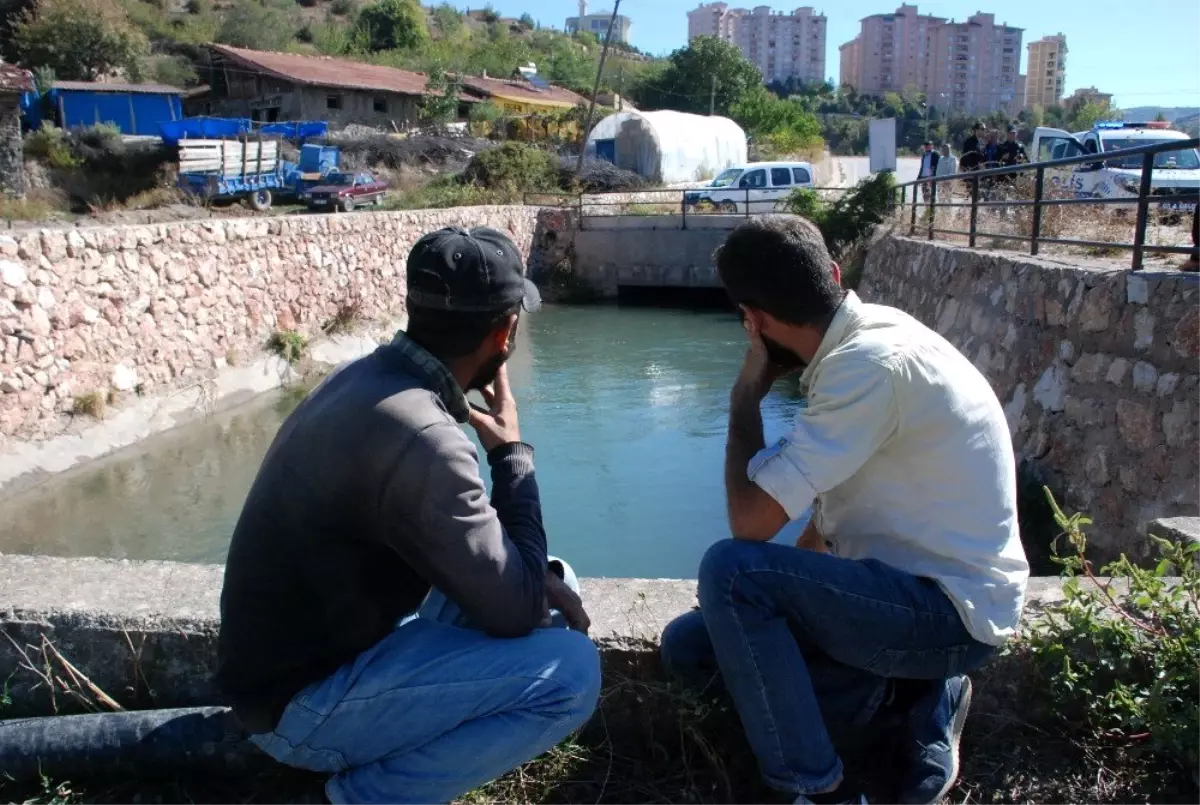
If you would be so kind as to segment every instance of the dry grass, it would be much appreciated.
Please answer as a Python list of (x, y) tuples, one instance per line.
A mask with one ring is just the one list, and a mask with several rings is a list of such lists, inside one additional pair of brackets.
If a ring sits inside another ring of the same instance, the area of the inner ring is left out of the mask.
[[(1133, 243), (1136, 223), (1136, 204), (1125, 205), (1049, 205), (1042, 207), (1040, 237), (1124, 243)], [(995, 236), (1030, 237), (1033, 227), (1033, 206), (1026, 205), (1006, 208), (979, 206), (977, 217), (977, 246), (993, 249), (1029, 253), (1030, 242)], [(1152, 209), (1147, 225), (1146, 245), (1191, 246), (1190, 216), (1164, 215)], [(941, 229), (969, 230), (970, 207), (940, 207), (945, 202), (970, 203), (970, 193), (965, 184), (952, 186), (948, 199), (945, 184), (940, 189), (934, 227)], [(1128, 248), (1042, 243), (1039, 250), (1041, 255), (1062, 256), (1074, 255), (1109, 260), (1127, 265), (1132, 255)], [(1033, 200), (1034, 183), (1033, 176), (1022, 176), (1009, 187), (998, 186), (990, 197), (994, 201)], [(893, 222), (900, 234), (909, 234), (911, 226), (911, 205), (895, 212)], [(921, 237), (927, 235), (929, 220), (925, 205), (918, 205), (914, 236)], [(1179, 256), (1146, 252), (1147, 262), (1170, 262), (1179, 260)], [(968, 243), (968, 236), (935, 233), (935, 239), (955, 243)], [(985, 200), (981, 189), (981, 201)]]
[(72, 406), (72, 413), (77, 416), (87, 416), (99, 420), (103, 419), (108, 401), (106, 395), (96, 391), (79, 394), (74, 398)]
[(340, 304), (334, 314), (322, 325), (321, 330), (325, 335), (330, 336), (352, 333), (362, 328), (366, 324), (367, 319), (363, 312), (361, 300), (351, 299)]

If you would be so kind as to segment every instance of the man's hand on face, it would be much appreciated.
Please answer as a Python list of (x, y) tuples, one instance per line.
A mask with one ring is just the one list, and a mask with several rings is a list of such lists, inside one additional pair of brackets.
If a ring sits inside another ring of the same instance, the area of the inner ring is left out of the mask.
[(767, 394), (775, 381), (790, 371), (772, 362), (754, 316), (746, 313), (743, 319), (743, 325), (746, 330), (749, 343), (741, 371), (735, 385), (734, 392), (750, 395), (761, 401)]
[[(586, 635), (590, 627), (590, 619), (585, 610), (581, 598), (567, 585), (565, 581), (552, 571), (547, 571), (545, 586), (548, 609), (555, 609), (562, 612), (570, 628)], [(549, 625), (549, 611), (544, 625)]]
[(502, 445), (521, 441), (518, 423), (517, 407), (508, 382), (506, 366), (501, 366), (491, 387), (480, 391), (488, 407), (486, 411), (472, 405), (470, 411), (469, 422), (475, 430), (484, 449), (489, 452)]

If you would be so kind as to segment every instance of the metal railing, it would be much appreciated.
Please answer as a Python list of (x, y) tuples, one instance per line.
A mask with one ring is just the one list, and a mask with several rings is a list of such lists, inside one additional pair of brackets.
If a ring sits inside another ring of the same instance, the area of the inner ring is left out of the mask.
[[(687, 229), (689, 219), (718, 217), (723, 218), (737, 217), (746, 218), (756, 214), (783, 211), (784, 204), (796, 189), (808, 189), (824, 193), (844, 193), (852, 188), (803, 186), (787, 188), (715, 188), (703, 186), (690, 188), (656, 189), (635, 189), (619, 191), (569, 193), (524, 193), (523, 200), (525, 205), (552, 206), (574, 209), (580, 219), (626, 216), (679, 216), (681, 229)], [(689, 202), (688, 197), (703, 193), (716, 194), (721, 198), (716, 202)], [(754, 198), (753, 194), (764, 190), (778, 193), (774, 197)]]
[[(947, 176), (923, 178), (896, 185), (892, 204), (903, 212), (911, 206), (909, 236), (916, 236), (919, 226), (932, 241), (935, 234), (965, 235), (973, 249), (979, 237), (1028, 242), (1031, 255), (1038, 255), (1041, 244), (1132, 250), (1131, 270), (1142, 270), (1146, 252), (1189, 255), (1195, 253), (1197, 246), (1171, 246), (1146, 244), (1146, 231), (1152, 204), (1179, 204), (1183, 216), (1182, 206), (1190, 202), (1197, 205), (1189, 214), (1196, 215), (1200, 205), (1200, 192), (1183, 192), (1157, 196), (1152, 190), (1155, 155), (1162, 153), (1200, 148), (1200, 139), (1192, 138), (1056, 160), (968, 171)], [(1137, 205), (1133, 243), (1051, 237), (1042, 235), (1043, 213), (1047, 207), (1071, 205)], [(1077, 165), (1100, 167), (1103, 163), (1131, 158), (1141, 157), (1140, 185), (1136, 197), (1115, 198), (1079, 197), (1059, 198), (1047, 197), (1046, 172)], [(1032, 207), (1032, 220), (1029, 235), (980, 231), (978, 227), (978, 215), (980, 208)], [(1030, 172), (1034, 174), (1033, 199), (980, 199), (980, 184), (994, 186), (1000, 184), (996, 179), (1012, 179)], [(936, 226), (938, 209), (969, 207), (969, 228), (964, 230)], [(938, 187), (949, 182), (967, 183), (970, 195), (969, 202), (938, 201)], [(926, 189), (925, 200), (917, 202), (918, 188)], [(918, 222), (919, 207), (925, 207), (922, 220)], [(911, 186), (911, 200), (906, 197)]]

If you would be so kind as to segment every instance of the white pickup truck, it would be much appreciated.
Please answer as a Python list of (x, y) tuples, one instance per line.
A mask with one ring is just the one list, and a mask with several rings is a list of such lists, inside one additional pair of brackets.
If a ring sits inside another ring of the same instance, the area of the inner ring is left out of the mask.
[[(1033, 162), (1042, 162), (1094, 153), (1102, 153), (1165, 142), (1189, 140), (1188, 134), (1170, 129), (1166, 122), (1139, 123), (1100, 122), (1089, 131), (1070, 133), (1059, 129), (1040, 127), (1035, 130), (1032, 146)], [(1140, 189), (1142, 157), (1138, 155), (1121, 159), (1079, 164), (1046, 171), (1048, 186), (1079, 198), (1136, 198)], [(1193, 149), (1160, 152), (1154, 156), (1151, 190), (1159, 209), (1166, 211), (1192, 212), (1197, 203), (1172, 200), (1174, 196), (1200, 192), (1200, 155)]]

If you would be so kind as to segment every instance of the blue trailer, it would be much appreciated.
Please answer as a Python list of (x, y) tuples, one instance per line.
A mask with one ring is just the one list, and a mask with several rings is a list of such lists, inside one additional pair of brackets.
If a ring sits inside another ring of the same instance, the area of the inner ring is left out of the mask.
[(268, 210), (275, 198), (303, 199), (306, 192), (340, 169), (340, 151), (336, 146), (302, 145), (300, 163), (279, 159), (279, 140), (243, 137), (235, 140), (179, 140), (180, 158), (179, 185), (182, 189), (211, 201), (246, 200), (249, 206), (258, 211)]

